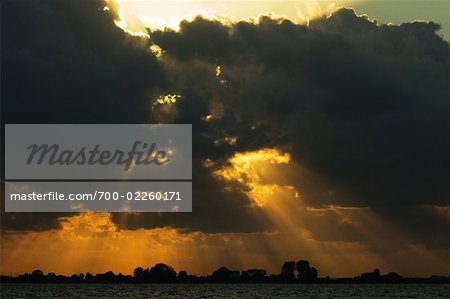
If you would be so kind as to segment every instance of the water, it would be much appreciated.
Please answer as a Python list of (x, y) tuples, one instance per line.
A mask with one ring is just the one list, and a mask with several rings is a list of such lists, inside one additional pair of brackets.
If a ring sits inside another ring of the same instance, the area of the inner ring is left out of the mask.
[(155, 284), (136, 285), (132, 284), (1, 284), (0, 295), (1, 299), (8, 298), (300, 298), (423, 298), (450, 298), (450, 284), (428, 284), (378, 285), (327, 285), (323, 284), (319, 285), (260, 285), (254, 284), (250, 285), (236, 284), (217, 285), (207, 284), (183, 284), (169, 285), (163, 284), (159, 285)]

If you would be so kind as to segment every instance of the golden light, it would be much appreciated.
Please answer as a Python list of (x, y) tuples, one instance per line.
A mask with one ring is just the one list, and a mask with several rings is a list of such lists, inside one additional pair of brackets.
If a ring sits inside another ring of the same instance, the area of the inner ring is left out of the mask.
[[(214, 141), (214, 144), (217, 145), (225, 144), (234, 145), (237, 143), (238, 139), (238, 137), (234, 136), (228, 136), (226, 137), (220, 138)], [(208, 119), (205, 120), (208, 121)]]
[(331, 12), (338, 7), (350, 5), (357, 0), (300, 0), (296, 1), (288, 0), (281, 1), (273, 0), (258, 1), (250, 0), (245, 0), (241, 1), (237, 0), (212, 1), (208, 0), (178, 0), (174, 1), (152, 0), (107, 0), (107, 8), (112, 10), (117, 11), (118, 18), (115, 25), (131, 33), (138, 34), (145, 34), (146, 28), (159, 29), (172, 28), (170, 29), (179, 30), (179, 25), (182, 20), (192, 21), (196, 16), (200, 15), (208, 19), (219, 20), (223, 22), (235, 22), (241, 20), (256, 22), (260, 16), (269, 14), (277, 18), (281, 17), (287, 18), (296, 23), (307, 23), (311, 19)]
[[(445, 273), (450, 256), (447, 251), (437, 251), (407, 241), (403, 235), (385, 223), (370, 210), (332, 206), (309, 211), (294, 201), (289, 201), (290, 205), (281, 205), (282, 211), (264, 209), (272, 222), (283, 220), (279, 231), (247, 233), (217, 233), (187, 232), (168, 227), (130, 230), (121, 228), (113, 222), (110, 213), (86, 213), (59, 219), (62, 228), (39, 232), (2, 232), (1, 255), (1, 272), (14, 274), (29, 272), (35, 269), (69, 275), (76, 273), (103, 273), (110, 270), (116, 273), (131, 274), (134, 268), (140, 266), (145, 268), (160, 262), (172, 265), (177, 271), (186, 270), (190, 273), (208, 274), (224, 265), (233, 269), (265, 268), (270, 273), (278, 273), (283, 262), (289, 260), (307, 259), (313, 262), (323, 276), (350, 276), (379, 267), (384, 271), (399, 271), (403, 274), (428, 274)], [(352, 219), (351, 224), (360, 228), (361, 232), (366, 234), (369, 244), (373, 242), (391, 255), (382, 255), (371, 250), (366, 243), (354, 241), (335, 241), (317, 240), (315, 235), (310, 230), (317, 226), (324, 230), (331, 230), (333, 236), (339, 236), (339, 229), (332, 219), (337, 212), (343, 217)], [(381, 232), (384, 238), (391, 241), (380, 243), (373, 231)], [(123, 213), (119, 216), (126, 218), (137, 213)], [(280, 202), (272, 201), (267, 204), (273, 206)], [(423, 265), (418, 273), (416, 264)], [(415, 263), (408, 262), (414, 256)]]
[(274, 198), (276, 193), (281, 192), (286, 189), (290, 190), (294, 189), (290, 186), (282, 186), (264, 182), (264, 171), (275, 171), (270, 169), (271, 165), (276, 164), (288, 164), (291, 158), (288, 153), (282, 153), (280, 150), (272, 148), (265, 148), (260, 150), (241, 153), (237, 153), (229, 159), (229, 165), (216, 170), (212, 173), (218, 178), (231, 182), (236, 182), (240, 184), (244, 187), (244, 192), (257, 206), (262, 207), (272, 198)]
[(217, 78), (218, 77), (221, 75), (221, 66), (217, 66), (215, 70), (215, 74)]
[(151, 101), (151, 112), (155, 120), (161, 123), (170, 123), (174, 121), (178, 117), (179, 113), (179, 109), (175, 104), (184, 98), (180, 95), (176, 94), (164, 94), (158, 96)]
[(167, 94), (165, 95), (161, 95), (156, 98), (153, 103), (154, 105), (158, 105), (173, 104), (175, 103), (183, 97), (181, 95), (173, 94)]

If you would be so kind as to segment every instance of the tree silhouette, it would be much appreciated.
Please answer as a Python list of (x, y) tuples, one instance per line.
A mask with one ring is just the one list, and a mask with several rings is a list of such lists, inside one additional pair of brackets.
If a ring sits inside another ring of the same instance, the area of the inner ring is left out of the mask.
[(212, 280), (216, 282), (227, 282), (225, 283), (236, 282), (240, 277), (240, 272), (231, 270), (225, 267), (220, 267), (220, 268), (212, 273)]
[(134, 278), (139, 281), (143, 281), (144, 277), (144, 269), (142, 267), (138, 267), (134, 269), (133, 274)]
[(120, 272), (117, 276), (111, 271), (94, 275), (90, 273), (82, 274), (74, 274), (70, 276), (57, 275), (51, 271), (46, 276), (42, 270), (37, 270), (14, 277), (8, 276), (1, 276), (0, 281), (10, 283), (450, 283), (450, 278), (441, 276), (433, 276), (429, 278), (404, 278), (395, 272), (391, 272), (386, 275), (382, 275), (380, 270), (376, 269), (371, 272), (363, 273), (359, 276), (352, 278), (342, 278), (332, 279), (328, 277), (324, 278), (319, 278), (317, 269), (311, 266), (309, 262), (305, 260), (300, 260), (297, 262), (291, 261), (285, 262), (282, 266), (280, 274), (267, 276), (266, 270), (262, 269), (250, 269), (242, 271), (231, 270), (223, 266), (216, 270), (209, 276), (201, 276), (191, 275), (184, 271), (177, 272), (170, 266), (163, 263), (159, 263), (152, 267), (146, 269), (139, 267), (135, 268), (132, 275), (124, 275)]
[(298, 279), (301, 281), (308, 282), (312, 282), (317, 280), (318, 276), (318, 271), (314, 267), (310, 267), (310, 265), (308, 261), (304, 260), (301, 260), (297, 262), (296, 267), (298, 274)]
[(280, 278), (284, 281), (288, 282), (293, 281), (295, 280), (295, 276), (294, 272), (296, 269), (296, 265), (295, 261), (288, 261), (290, 262), (285, 262), (282, 267)]
[(33, 277), (35, 277), (40, 278), (44, 276), (44, 275), (43, 271), (39, 270), (33, 270), (35, 271), (31, 271), (33, 272), (31, 273)]
[(176, 278), (177, 274), (175, 270), (172, 267), (162, 263), (159, 263), (150, 269), (149, 274), (150, 281), (155, 282), (174, 282)]
[(267, 274), (266, 270), (262, 269), (248, 269), (250, 270), (242, 271), (242, 278), (244, 282), (249, 282), (260, 283), (265, 281), (266, 275)]

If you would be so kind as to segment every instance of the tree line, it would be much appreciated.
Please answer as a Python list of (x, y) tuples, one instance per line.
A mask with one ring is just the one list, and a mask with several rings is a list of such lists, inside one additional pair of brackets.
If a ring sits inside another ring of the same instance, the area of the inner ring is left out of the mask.
[(137, 267), (131, 275), (116, 274), (111, 271), (94, 275), (89, 273), (74, 274), (70, 276), (58, 275), (52, 272), (45, 274), (42, 270), (37, 270), (17, 276), (12, 276), (1, 275), (0, 280), (3, 283), (422, 283), (450, 283), (450, 278), (442, 276), (434, 276), (427, 278), (405, 278), (394, 272), (382, 275), (378, 269), (360, 275), (352, 278), (341, 278), (319, 277), (317, 268), (311, 266), (309, 262), (305, 260), (299, 260), (298, 262), (292, 261), (285, 262), (282, 266), (280, 274), (274, 274), (268, 275), (266, 270), (262, 269), (250, 269), (243, 271), (231, 270), (223, 266), (206, 276), (200, 276), (189, 274), (185, 271), (176, 272), (172, 266), (160, 263), (148, 268)]

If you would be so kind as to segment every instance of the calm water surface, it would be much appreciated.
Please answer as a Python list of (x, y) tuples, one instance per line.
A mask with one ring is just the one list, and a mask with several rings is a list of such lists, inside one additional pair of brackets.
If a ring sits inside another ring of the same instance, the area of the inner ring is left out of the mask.
[(450, 284), (444, 284), (438, 285), (434, 284), (382, 285), (263, 285), (234, 285), (230, 284), (224, 285), (197, 284), (157, 285), (109, 284), (90, 284), (86, 285), (78, 284), (1, 284), (0, 293), (0, 298), (123, 298), (251, 298), (450, 298)]

